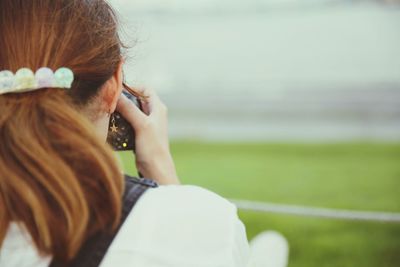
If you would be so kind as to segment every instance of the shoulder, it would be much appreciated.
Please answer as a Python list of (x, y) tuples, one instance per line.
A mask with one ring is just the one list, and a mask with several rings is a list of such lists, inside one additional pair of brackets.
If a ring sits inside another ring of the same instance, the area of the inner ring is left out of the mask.
[[(185, 230), (193, 238), (199, 233), (203, 231), (207, 231), (207, 236), (215, 234), (220, 236), (224, 234), (229, 235), (231, 230), (229, 226), (233, 221), (237, 220), (237, 214), (236, 207), (224, 198), (206, 189), (197, 186), (185, 185), (170, 185), (148, 190), (139, 200), (128, 217), (127, 222), (141, 228), (146, 232), (151, 232), (151, 236), (155, 235), (160, 232), (168, 232), (168, 235), (174, 235), (175, 238), (186, 237)], [(204, 233), (200, 233), (203, 234), (199, 238), (204, 237)]]
[(172, 185), (168, 186), (163, 186), (153, 189), (147, 191), (138, 202), (134, 212), (139, 213), (144, 210), (146, 213), (152, 210), (157, 211), (156, 216), (163, 216), (165, 213), (169, 215), (174, 214), (178, 217), (187, 217), (188, 214), (195, 215), (215, 215), (219, 214), (219, 217), (224, 214), (236, 215), (236, 207), (226, 199), (213, 192), (199, 186), (185, 185)]
[(139, 200), (128, 217), (110, 248), (116, 252), (121, 249), (130, 250), (135, 255), (133, 260), (138, 261), (144, 257), (175, 266), (186, 266), (191, 266), (189, 262), (204, 263), (206, 267), (208, 262), (219, 263), (225, 262), (232, 256), (233, 250), (237, 248), (237, 233), (239, 228), (245, 247), (247, 243), (244, 228), (237, 216), (236, 207), (224, 198), (206, 189), (196, 186), (185, 185), (175, 186), (170, 185), (148, 190)]

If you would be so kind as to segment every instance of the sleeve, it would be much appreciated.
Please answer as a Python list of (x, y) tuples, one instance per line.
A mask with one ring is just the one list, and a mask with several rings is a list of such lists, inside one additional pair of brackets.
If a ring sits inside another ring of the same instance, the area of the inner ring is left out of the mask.
[(150, 190), (141, 197), (117, 235), (101, 265), (103, 267), (113, 266), (158, 267), (165, 266), (184, 267), (246, 267), (249, 257), (249, 248), (244, 225), (238, 218), (236, 207), (225, 199), (205, 189), (195, 186), (174, 186), (170, 185)]

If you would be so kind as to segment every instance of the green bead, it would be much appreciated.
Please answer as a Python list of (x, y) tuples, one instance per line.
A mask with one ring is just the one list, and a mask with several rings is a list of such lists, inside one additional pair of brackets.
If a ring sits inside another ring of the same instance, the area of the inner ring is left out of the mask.
[(34, 73), (30, 69), (26, 68), (22, 68), (18, 70), (15, 75), (16, 89), (19, 90), (24, 91), (28, 89), (32, 89), (37, 87), (37, 84)]
[(74, 75), (72, 71), (68, 68), (63, 67), (63, 68), (58, 69), (54, 74), (57, 87), (64, 88), (71, 88), (71, 86), (74, 80)]

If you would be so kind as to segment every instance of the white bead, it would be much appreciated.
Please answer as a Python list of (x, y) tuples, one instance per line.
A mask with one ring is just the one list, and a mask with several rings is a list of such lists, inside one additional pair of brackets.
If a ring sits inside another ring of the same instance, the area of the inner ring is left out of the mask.
[(14, 83), (15, 79), (14, 75), (11, 71), (7, 70), (3, 70), (5, 71), (0, 71), (0, 94), (3, 93), (4, 93), (10, 90), (14, 87)]
[(49, 68), (44, 67), (39, 69), (38, 69), (35, 74), (35, 78), (39, 88), (53, 87), (56, 86), (55, 81), (55, 79), (53, 71)]

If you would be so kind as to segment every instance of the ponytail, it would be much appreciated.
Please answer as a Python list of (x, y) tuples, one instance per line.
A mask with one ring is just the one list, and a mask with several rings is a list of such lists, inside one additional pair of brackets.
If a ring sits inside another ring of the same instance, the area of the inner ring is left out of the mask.
[(89, 122), (80, 114), (70, 100), (65, 91), (54, 89), (44, 89), (36, 92), (13, 95), (0, 96), (0, 245), (3, 240), (9, 224), (14, 221), (26, 228), (40, 252), (67, 261), (73, 257), (87, 238), (99, 231), (112, 231), (118, 224), (120, 215), (123, 184), (122, 174), (110, 148), (97, 137)]

